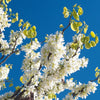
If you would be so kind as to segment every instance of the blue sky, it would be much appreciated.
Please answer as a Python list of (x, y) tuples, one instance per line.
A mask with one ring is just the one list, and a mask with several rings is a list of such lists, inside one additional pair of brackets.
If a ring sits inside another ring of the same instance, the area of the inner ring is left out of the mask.
[[(70, 9), (72, 9), (72, 6), (76, 3), (82, 6), (84, 13), (81, 17), (81, 20), (86, 21), (86, 22), (89, 26), (88, 34), (91, 32), (89, 31), (94, 31), (100, 38), (100, 33), (99, 35), (100, 29), (100, 1), (98, 0), (12, 0), (12, 2), (8, 6), (12, 8), (13, 12), (18, 12), (19, 14), (19, 18), (21, 18), (25, 21), (29, 21), (32, 25), (36, 25), (37, 29), (37, 39), (38, 37), (39, 41), (43, 41), (46, 34), (54, 33), (58, 30), (60, 30), (59, 27), (60, 24), (64, 24), (65, 27), (67, 25), (69, 20), (68, 19), (64, 19), (62, 12), (63, 12), (63, 7), (65, 6), (69, 8)], [(90, 80), (95, 78), (94, 73), (95, 75), (94, 69), (95, 71), (95, 67), (99, 66), (100, 69), (100, 58), (99, 60), (100, 52), (100, 43), (94, 48), (89, 49), (91, 50), (85, 50), (87, 49), (82, 50), (82, 52), (81, 56), (87, 56), (85, 57), (89, 58), (89, 62), (88, 67), (77, 72), (73, 74), (69, 77), (72, 77), (79, 82), (86, 83)], [(23, 58), (23, 53), (22, 52), (20, 56), (18, 56), (12, 55), (7, 61), (6, 63), (9, 63), (13, 64), (13, 68), (11, 71), (9, 75), (11, 80), (13, 78), (14, 83), (14, 87), (10, 88), (3, 90), (0, 94), (7, 92), (10, 90), (14, 91), (14, 88), (15, 86), (20, 85), (21, 85), (19, 78), (22, 74), (21, 70), (20, 70), (24, 56)], [(67, 42), (71, 42), (72, 40), (72, 36), (76, 33), (70, 30), (72, 29), (68, 28), (65, 33), (64, 35), (66, 43)], [(88, 96), (86, 100), (94, 100), (94, 99), (98, 100), (100, 97), (100, 86), (98, 86), (98, 89), (95, 94), (90, 94), (92, 95)], [(66, 91), (64, 92), (57, 96), (62, 100), (68, 92), (69, 91)], [(16, 26), (13, 25), (11, 28), (13, 28), (16, 32)], [(8, 37), (9, 33), (9, 29), (7, 29), (7, 36), (5, 37)]]

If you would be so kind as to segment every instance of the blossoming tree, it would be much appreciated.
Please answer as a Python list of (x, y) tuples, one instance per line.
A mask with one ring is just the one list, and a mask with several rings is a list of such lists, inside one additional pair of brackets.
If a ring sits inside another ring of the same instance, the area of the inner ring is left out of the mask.
[[(3, 94), (5, 95), (0, 95), (0, 100), (51, 100), (53, 99), (58, 100), (60, 99), (55, 96), (66, 89), (70, 90), (70, 94), (69, 92), (63, 100), (76, 100), (80, 98), (86, 98), (91, 92), (95, 93), (96, 90), (98, 85), (96, 82), (100, 83), (100, 79), (99, 77), (100, 75), (98, 67), (96, 67), (95, 71), (97, 72), (95, 73), (96, 79), (92, 80), (89, 80), (87, 84), (79, 82), (76, 83), (73, 78), (68, 79), (68, 76), (71, 76), (72, 73), (74, 73), (82, 68), (87, 67), (88, 62), (88, 58), (83, 57), (81, 58), (79, 57), (82, 49), (86, 48), (87, 49), (94, 47), (98, 44), (99, 40), (98, 36), (92, 31), (91, 31), (89, 35), (87, 34), (88, 26), (85, 21), (80, 21), (80, 17), (83, 13), (83, 11), (82, 7), (76, 4), (73, 6), (73, 10), (72, 11), (70, 10), (66, 7), (63, 8), (63, 12), (64, 18), (69, 18), (69, 22), (67, 26), (64, 27), (63, 24), (60, 24), (59, 28), (62, 28), (62, 31), (58, 31), (54, 34), (51, 34), (46, 36), (44, 41), (39, 42), (37, 38), (35, 38), (37, 34), (36, 27), (37, 26), (33, 26), (28, 22), (24, 22), (23, 19), (18, 19), (18, 13), (13, 13), (11, 8), (8, 8), (8, 3), (12, 0), (0, 0), (0, 55), (1, 53), (0, 62), (0, 90), (4, 89), (6, 85), (6, 82), (9, 82), (8, 74), (10, 73), (10, 69), (12, 69), (13, 64), (4, 64), (9, 57), (13, 54), (20, 55), (21, 52), (25, 52), (25, 57), (21, 68), (24, 73), (20, 78), (20, 82), (21, 81), (23, 85), (21, 86), (16, 86), (16, 88), (15, 92), (10, 92)], [(19, 30), (15, 31), (11, 30), (10, 38), (8, 42), (7, 39), (6, 41), (4, 32), (7, 26), (8, 27), (18, 21), (19, 25), (18, 23)], [(76, 33), (73, 37), (73, 41), (68, 43), (64, 43), (64, 32), (70, 27), (72, 28), (70, 29)], [(30, 39), (30, 42), (25, 45), (22, 45), (24, 39)], [(9, 87), (13, 86), (12, 82), (9, 86)], [(67, 79), (64, 78), (67, 77)]]

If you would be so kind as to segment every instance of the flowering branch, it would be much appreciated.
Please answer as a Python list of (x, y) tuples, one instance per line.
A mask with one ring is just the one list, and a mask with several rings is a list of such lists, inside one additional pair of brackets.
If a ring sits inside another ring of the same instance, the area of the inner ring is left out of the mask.
[[(57, 30), (56, 34), (51, 34), (44, 38), (47, 40), (41, 42), (40, 43), (36, 37), (35, 39), (37, 32), (36, 31), (36, 27), (31, 25), (29, 22), (24, 22), (22, 18), (19, 21), (18, 27), (19, 25), (20, 31), (15, 32), (11, 29), (10, 41), (8, 44), (7, 40), (4, 40), (4, 34), (3, 32), (5, 27), (10, 27), (10, 24), (15, 22), (18, 21), (18, 13), (14, 14), (10, 13), (13, 11), (9, 8), (10, 14), (10, 15), (6, 12), (8, 11), (6, 3), (8, 4), (11, 0), (6, 0), (1, 0), (0, 3), (2, 2), (2, 7), (3, 5), (4, 9), (0, 7), (1, 14), (0, 15), (1, 20), (0, 25), (1, 26), (0, 33), (0, 52), (2, 55), (0, 59), (1, 60), (0, 65), (4, 63), (11, 55), (15, 53), (16, 55), (20, 53), (20, 51), (24, 51), (25, 53), (25, 58), (23, 61), (22, 67), (21, 68), (24, 73), (23, 74), (20, 78), (20, 82), (21, 81), (23, 85), (21, 87), (17, 86), (15, 92), (6, 94), (4, 96), (0, 96), (0, 99), (4, 99), (4, 100), (8, 99), (15, 100), (49, 100), (56, 99), (56, 94), (58, 94), (66, 89), (73, 91), (68, 95), (67, 100), (75, 98), (78, 99), (78, 97), (85, 97), (92, 92), (94, 93), (96, 89), (97, 84), (93, 81), (95, 81), (99, 79), (98, 73), (99, 73), (97, 70), (96, 74), (97, 78), (88, 82), (88, 84), (80, 84), (82, 83), (76, 84), (73, 80), (73, 78), (67, 79), (64, 78), (67, 77), (73, 73), (74, 73), (82, 68), (87, 67), (88, 61), (89, 60), (84, 57), (80, 58), (80, 52), (83, 47), (87, 48), (85, 49), (90, 49), (91, 47), (95, 47), (99, 40), (97, 35), (92, 31), (90, 34), (92, 35), (90, 36), (86, 36), (85, 34), (87, 30), (87, 25), (84, 21), (84, 26), (82, 23), (79, 18), (83, 13), (83, 12), (82, 8), (78, 5), (74, 5), (72, 11), (68, 10), (65, 6), (63, 10), (64, 18), (68, 18), (70, 14), (70, 16), (68, 25), (63, 29), (61, 33)], [(9, 71), (9, 67), (10, 65), (5, 64), (5, 66), (1, 66), (0, 69), (0, 83), (5, 84), (2, 82), (8, 82), (6, 81)], [(65, 31), (65, 29), (66, 31), (70, 25), (72, 30), (73, 31), (77, 33), (73, 36), (73, 42), (72, 42), (65, 44), (64, 38), (63, 35)], [(30, 43), (26, 44), (27, 45), (22, 45), (23, 39), (27, 39), (25, 38), (29, 38), (31, 39)], [(21, 45), (21, 49), (17, 49), (18, 45)], [(91, 38), (95, 38), (95, 41), (91, 41), (90, 37)], [(36, 51), (36, 50), (41, 47), (40, 52)], [(41, 45), (43, 43), (45, 42), (44, 46), (42, 48)], [(63, 28), (63, 25), (60, 25), (60, 28)], [(0, 87), (3, 87), (4, 85), (0, 85)], [(8, 16), (10, 19), (12, 20), (8, 20)], [(41, 68), (44, 67), (46, 68)]]

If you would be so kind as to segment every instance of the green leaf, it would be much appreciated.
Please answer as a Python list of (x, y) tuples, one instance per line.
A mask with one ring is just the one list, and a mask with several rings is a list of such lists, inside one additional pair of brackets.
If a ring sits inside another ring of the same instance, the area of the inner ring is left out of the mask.
[(90, 37), (88, 35), (87, 37), (86, 35), (85, 40), (86, 43), (90, 41)]
[(12, 87), (13, 85), (13, 83), (9, 84), (9, 87)]
[(90, 42), (91, 46), (91, 47), (95, 47), (96, 45), (97, 44), (93, 41)]
[(90, 34), (91, 36), (91, 37), (95, 38), (96, 35), (95, 34), (92, 30)]
[(86, 33), (88, 29), (88, 25), (86, 25), (84, 29), (84, 33)]
[(88, 49), (92, 48), (91, 47), (90, 43), (88, 42), (85, 43), (85, 48)]
[(77, 26), (82, 26), (82, 22), (77, 22)]
[(82, 15), (83, 14), (83, 10), (80, 6), (78, 10), (78, 15)]
[(78, 5), (76, 4), (72, 7), (76, 7)]
[(73, 11), (72, 14), (75, 19), (79, 21), (79, 16), (75, 9), (73, 7)]
[(99, 41), (99, 39), (97, 35), (95, 38), (95, 43), (97, 44)]
[(14, 88), (17, 90), (20, 89), (20, 86), (18, 86)]
[(78, 34), (79, 30), (79, 27), (77, 23), (79, 22), (72, 22), (71, 24), (71, 28), (72, 30), (77, 32)]

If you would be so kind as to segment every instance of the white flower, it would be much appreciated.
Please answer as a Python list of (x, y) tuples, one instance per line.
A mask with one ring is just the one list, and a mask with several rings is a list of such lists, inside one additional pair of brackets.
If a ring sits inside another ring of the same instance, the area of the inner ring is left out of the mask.
[(0, 67), (0, 81), (6, 79), (8, 76), (9, 72), (9, 68), (5, 67)]
[(74, 100), (73, 97), (74, 96), (68, 95), (62, 100)]
[(32, 41), (32, 42), (21, 47), (22, 50), (26, 52), (26, 55), (30, 53), (34, 50), (37, 50), (40, 46), (40, 45), (39, 41), (35, 42), (36, 41)]
[(58, 66), (58, 62), (59, 62), (62, 57), (63, 59), (63, 57), (65, 53), (64, 40), (63, 35), (57, 32), (55, 35), (53, 35), (51, 34), (48, 38), (48, 40), (46, 44), (42, 47), (41, 52), (41, 61), (42, 65), (45, 65), (46, 67), (50, 67), (50, 66), (54, 68), (55, 70)]
[(85, 98), (89, 95), (87, 94), (90, 94), (92, 91), (94, 94), (97, 88), (95, 87), (99, 86), (94, 82), (90, 82), (89, 80), (88, 84), (85, 84), (79, 83), (79, 85), (75, 85), (77, 86), (73, 88), (72, 93), (77, 94), (76, 96), (75, 94), (75, 100), (76, 100), (80, 97), (83, 98), (87, 99)]
[(3, 94), (5, 95), (0, 95), (0, 100), (15, 100), (12, 98), (9, 99), (9, 96), (10, 98), (13, 94), (14, 93), (10, 91), (10, 92)]
[(1, 32), (4, 31), (4, 28), (9, 27), (10, 27), (11, 23), (8, 23), (12, 21), (10, 20), (8, 20), (8, 15), (5, 14), (3, 10), (4, 9), (0, 7), (0, 28)]

